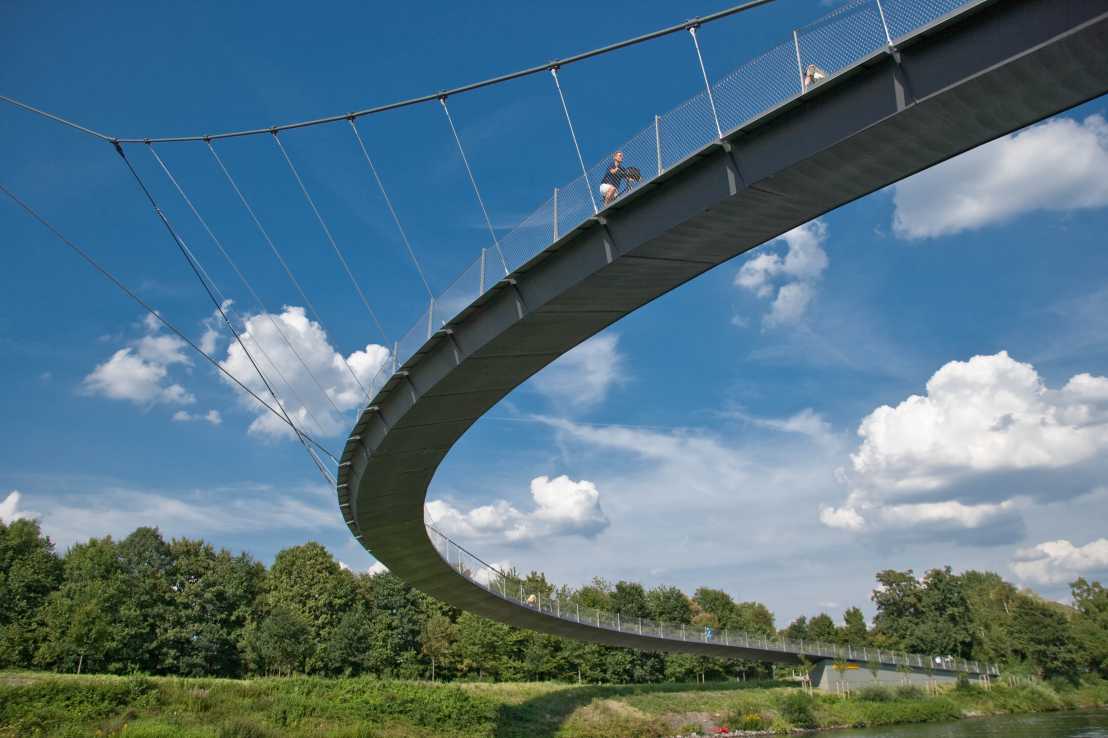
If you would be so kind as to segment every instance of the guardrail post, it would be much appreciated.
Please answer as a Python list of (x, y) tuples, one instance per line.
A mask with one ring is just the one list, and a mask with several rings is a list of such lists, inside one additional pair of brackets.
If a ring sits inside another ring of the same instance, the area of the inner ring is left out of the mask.
[(638, 624), (639, 634), (642, 635), (642, 620), (641, 615), (638, 619)]
[(802, 95), (806, 91), (805, 79), (799, 46), (797, 31), (794, 29), (793, 33), (794, 45), (798, 67), (798, 71), (800, 84), (800, 91)]
[(687, 640), (686, 633), (686, 625), (682, 623), (681, 634), (681, 639), (683, 640)]
[(663, 164), (660, 140), (660, 116), (655, 115), (655, 136), (656, 150), (657, 170), (657, 174), (660, 175), (663, 173)]
[(556, 242), (559, 236), (558, 209), (558, 197), (559, 189), (555, 186), (553, 194), (553, 238)]
[(576, 605), (576, 618), (578, 623), (582, 622), (581, 621), (580, 614), (580, 607), (579, 603), (577, 604)]
[(486, 257), (487, 253), (487, 249), (482, 249), (480, 254), (479, 263), (479, 294), (484, 294), (485, 290)]
[(621, 623), (620, 614), (617, 610), (616, 616), (617, 624), (617, 631), (621, 631)]
[(889, 47), (893, 47), (893, 44), (887, 23), (881, 0), (876, 0), (876, 4), (878, 9), (880, 18), (887, 41)]

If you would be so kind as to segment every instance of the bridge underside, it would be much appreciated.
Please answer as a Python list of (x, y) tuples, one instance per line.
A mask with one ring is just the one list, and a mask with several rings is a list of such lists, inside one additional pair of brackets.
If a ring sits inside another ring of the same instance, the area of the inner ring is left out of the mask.
[(339, 500), (351, 531), (377, 559), (410, 584), (449, 604), (515, 626), (608, 645), (798, 664), (801, 654), (658, 638), (590, 626), (546, 615), (493, 594), (457, 573), (438, 555), (424, 528), (423, 507), (428, 485), (449, 448), (489, 408), (554, 359), (627, 314), (698, 275), (824, 213), (981, 144), (1103, 94), (1108, 88), (1108, 0), (1011, 0), (980, 5), (911, 37), (895, 54), (882, 52), (700, 152), (553, 244), (447, 324), (391, 378), (359, 420), (345, 449), (339, 482)]

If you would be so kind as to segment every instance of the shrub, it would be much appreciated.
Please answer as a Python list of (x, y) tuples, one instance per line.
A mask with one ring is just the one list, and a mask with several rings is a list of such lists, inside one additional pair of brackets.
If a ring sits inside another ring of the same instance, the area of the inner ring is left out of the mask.
[(781, 715), (787, 722), (798, 728), (816, 728), (816, 720), (813, 710), (815, 699), (802, 692), (797, 691), (788, 693), (782, 696), (778, 704)]
[(887, 688), (877, 685), (864, 687), (856, 693), (858, 699), (867, 702), (888, 702), (894, 699), (894, 694)]
[(920, 687), (913, 685), (900, 685), (895, 688), (894, 692), (897, 699), (902, 700), (911, 700), (920, 699), (924, 696), (924, 692)]

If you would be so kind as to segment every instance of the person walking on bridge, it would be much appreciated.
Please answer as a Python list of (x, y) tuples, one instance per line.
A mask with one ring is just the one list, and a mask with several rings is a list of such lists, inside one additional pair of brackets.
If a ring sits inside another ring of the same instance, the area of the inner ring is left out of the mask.
[(612, 160), (599, 186), (599, 190), (604, 199), (605, 206), (611, 203), (618, 195), (621, 181), (628, 178), (628, 171), (622, 166), (623, 158), (623, 151), (616, 151), (613, 155)]

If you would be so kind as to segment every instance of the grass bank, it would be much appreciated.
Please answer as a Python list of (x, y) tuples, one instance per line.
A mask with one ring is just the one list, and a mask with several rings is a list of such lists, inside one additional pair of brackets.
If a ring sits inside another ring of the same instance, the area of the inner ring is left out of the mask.
[(452, 738), (661, 738), (680, 734), (705, 733), (722, 725), (737, 730), (785, 732), (802, 729), (939, 721), (988, 715), (1108, 706), (1108, 682), (1091, 682), (1078, 688), (1055, 689), (1047, 685), (999, 686), (987, 692), (976, 688), (956, 689), (932, 697), (910, 688), (862, 690), (849, 699), (818, 695), (809, 697), (791, 686), (746, 684), (593, 686), (542, 684), (475, 684), (439, 685), (360, 678), (344, 679), (297, 678), (242, 680), (85, 676), (0, 672), (0, 738), (75, 738), (79, 736), (118, 736), (122, 738), (410, 738), (429, 736)]

